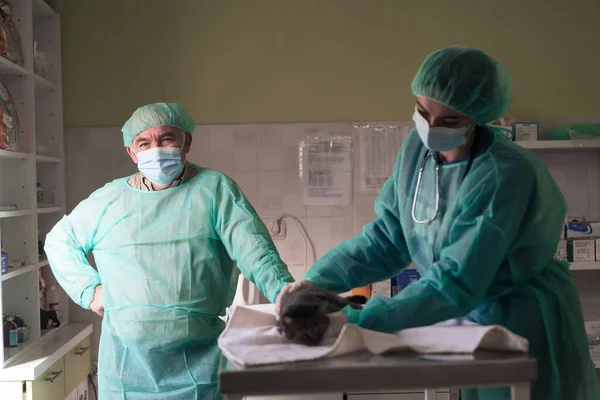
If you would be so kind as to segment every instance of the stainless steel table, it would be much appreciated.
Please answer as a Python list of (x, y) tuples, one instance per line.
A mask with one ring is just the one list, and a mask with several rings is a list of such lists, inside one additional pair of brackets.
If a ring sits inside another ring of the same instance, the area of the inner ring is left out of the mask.
[(369, 353), (361, 352), (338, 358), (305, 362), (291, 363), (257, 367), (241, 367), (223, 358), (219, 374), (220, 392), (230, 400), (239, 400), (246, 396), (293, 395), (317, 393), (361, 392), (390, 390), (425, 389), (425, 399), (435, 399), (435, 388), (460, 387), (511, 387), (511, 400), (530, 400), (530, 383), (537, 379), (537, 361), (524, 354), (483, 352), (467, 356), (429, 356), (410, 353), (399, 353), (382, 356), (375, 356)]

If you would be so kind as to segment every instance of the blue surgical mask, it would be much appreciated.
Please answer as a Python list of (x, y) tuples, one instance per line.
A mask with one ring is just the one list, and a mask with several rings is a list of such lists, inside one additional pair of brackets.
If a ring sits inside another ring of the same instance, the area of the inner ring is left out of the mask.
[(183, 165), (181, 157), (181, 148), (155, 147), (148, 150), (141, 151), (137, 153), (138, 163), (138, 168), (141, 173), (153, 183), (162, 186), (168, 185), (174, 181), (181, 173), (183, 169)]
[(469, 127), (454, 128), (440, 127), (430, 127), (429, 123), (416, 109), (413, 118), (417, 131), (424, 145), (430, 150), (435, 152), (451, 150), (466, 144), (466, 133)]

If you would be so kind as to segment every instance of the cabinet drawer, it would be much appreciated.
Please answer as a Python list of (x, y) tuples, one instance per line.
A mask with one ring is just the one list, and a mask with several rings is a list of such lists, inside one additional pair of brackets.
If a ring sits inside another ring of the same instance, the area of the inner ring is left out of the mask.
[(78, 391), (79, 390), (75, 389), (64, 399), (67, 400), (78, 400)]
[(65, 387), (65, 369), (64, 358), (62, 358), (50, 368), (40, 377), (31, 383), (31, 389), (27, 400), (64, 400), (66, 396)]
[(88, 378), (86, 377), (83, 381), (79, 383), (77, 391), (78, 395), (76, 400), (88, 400)]
[(79, 384), (82, 380), (86, 379), (91, 370), (90, 347), (90, 339), (89, 336), (82, 341), (65, 355), (65, 387), (66, 393), (71, 393)]

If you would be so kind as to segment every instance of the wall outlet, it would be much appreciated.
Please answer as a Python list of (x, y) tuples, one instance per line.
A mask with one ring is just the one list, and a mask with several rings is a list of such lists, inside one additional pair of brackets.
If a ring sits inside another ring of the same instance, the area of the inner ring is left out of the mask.
[(273, 240), (282, 240), (286, 238), (287, 229), (285, 220), (271, 219), (265, 219), (265, 223), (270, 234)]

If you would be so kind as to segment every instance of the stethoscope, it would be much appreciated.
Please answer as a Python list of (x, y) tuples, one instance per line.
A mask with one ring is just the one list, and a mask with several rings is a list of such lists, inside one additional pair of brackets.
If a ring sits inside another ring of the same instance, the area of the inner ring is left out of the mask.
[[(415, 223), (427, 225), (434, 221), (437, 216), (439, 208), (440, 191), (439, 188), (439, 167), (441, 163), (439, 152), (435, 152), (433, 157), (436, 163), (435, 170), (435, 209), (432, 217), (421, 220), (417, 219), (415, 212), (416, 208), (417, 198), (420, 188), (423, 172), (427, 161), (429, 157), (430, 151), (427, 150), (422, 160), (417, 179), (415, 191), (412, 206), (412, 218)], [(476, 133), (471, 149), (467, 166), (460, 183), (464, 180), (471, 168), (475, 155), (477, 143), (480, 135)]]

